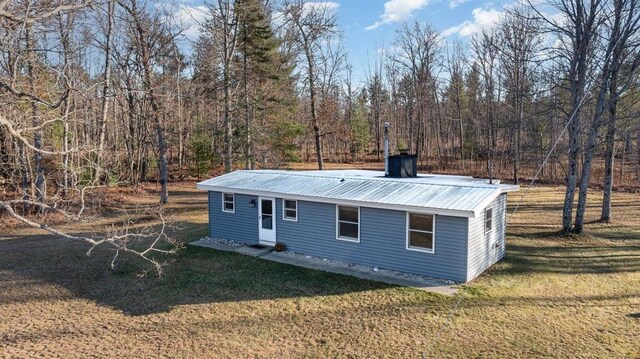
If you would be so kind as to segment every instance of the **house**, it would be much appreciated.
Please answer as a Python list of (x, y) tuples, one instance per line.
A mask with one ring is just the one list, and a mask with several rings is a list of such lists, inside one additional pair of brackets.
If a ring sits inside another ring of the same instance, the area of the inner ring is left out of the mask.
[(208, 191), (210, 237), (231, 240), (249, 245), (258, 244), (273, 246), (277, 242), (284, 243), (286, 251), (462, 282), (471, 281), (504, 256), (507, 192), (518, 191), (518, 186), (500, 184), (464, 176), (415, 174), (415, 165), (405, 168), (402, 162), (390, 161), (389, 168), (397, 168), (398, 176), (387, 176), (381, 171), (347, 170), (319, 171), (253, 170), (236, 171), (198, 183), (197, 188)]

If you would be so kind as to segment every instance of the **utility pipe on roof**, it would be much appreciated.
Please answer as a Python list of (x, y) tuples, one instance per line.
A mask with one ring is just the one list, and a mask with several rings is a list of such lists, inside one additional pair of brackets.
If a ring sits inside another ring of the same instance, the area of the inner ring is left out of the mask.
[(384, 125), (384, 157), (385, 173), (385, 177), (389, 177), (389, 142), (388, 129), (390, 125), (389, 122), (385, 122)]

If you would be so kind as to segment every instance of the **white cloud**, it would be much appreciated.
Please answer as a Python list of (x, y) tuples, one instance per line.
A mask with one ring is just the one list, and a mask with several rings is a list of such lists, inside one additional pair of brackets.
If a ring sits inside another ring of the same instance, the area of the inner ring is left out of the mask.
[(429, 4), (430, 0), (388, 0), (384, 5), (384, 13), (380, 15), (380, 19), (370, 26), (366, 27), (366, 30), (372, 30), (377, 28), (382, 25), (395, 22), (399, 22), (407, 19), (416, 11), (421, 9)]
[(303, 5), (303, 13), (305, 13), (313, 9), (319, 10), (323, 10), (333, 12), (337, 11), (337, 10), (340, 5), (340, 4), (335, 2), (329, 1), (325, 1), (323, 2), (305, 2)]
[(487, 30), (493, 28), (504, 15), (504, 11), (498, 10), (491, 8), (487, 9), (483, 8), (477, 8), (472, 11), (473, 18), (472, 20), (468, 20), (458, 25), (449, 28), (443, 31), (443, 36), (449, 36), (454, 34), (458, 34), (464, 37), (468, 37), (480, 32), (483, 30)]
[(208, 10), (205, 6), (198, 6), (192, 7), (184, 5), (180, 5), (178, 12), (174, 15), (179, 19), (185, 28), (184, 34), (187, 38), (192, 39), (196, 39), (200, 35), (201, 31), (201, 26), (210, 16)]
[(193, 6), (179, 3), (168, 3), (160, 2), (155, 4), (156, 7), (165, 11), (169, 14), (167, 21), (173, 22), (183, 30), (182, 32), (183, 36), (190, 40), (196, 40), (201, 33), (201, 26), (210, 16), (209, 12), (206, 6), (202, 5)]
[(456, 8), (457, 7), (470, 1), (471, 0), (450, 0), (448, 4), (449, 8), (452, 9)]

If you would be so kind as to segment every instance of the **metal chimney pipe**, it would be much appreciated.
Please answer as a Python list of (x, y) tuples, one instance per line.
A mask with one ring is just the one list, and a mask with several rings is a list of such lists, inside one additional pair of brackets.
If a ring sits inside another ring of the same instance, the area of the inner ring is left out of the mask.
[(389, 122), (385, 122), (384, 125), (384, 157), (385, 173), (385, 177), (389, 177), (389, 142), (388, 129), (390, 125)]

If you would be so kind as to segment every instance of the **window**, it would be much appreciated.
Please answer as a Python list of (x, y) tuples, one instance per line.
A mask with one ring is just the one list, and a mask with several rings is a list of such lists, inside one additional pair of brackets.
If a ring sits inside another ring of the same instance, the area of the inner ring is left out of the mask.
[(359, 207), (341, 206), (337, 206), (336, 212), (337, 220), (337, 239), (345, 240), (350, 241), (359, 242)]
[(491, 231), (492, 229), (492, 208), (488, 208), (486, 209), (485, 210), (485, 233), (487, 233)]
[(426, 214), (407, 213), (407, 238), (406, 249), (431, 253), (434, 253), (434, 238), (435, 216)]
[(223, 212), (235, 213), (235, 195), (232, 193), (223, 193), (223, 204), (222, 208)]
[(283, 199), (283, 219), (286, 220), (293, 221), (297, 221), (297, 206), (298, 204), (296, 200), (291, 200)]

